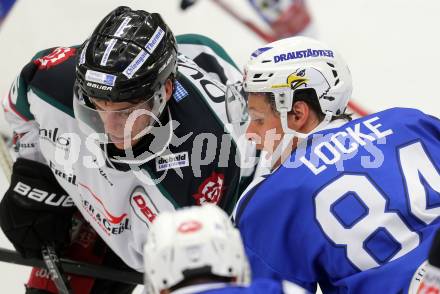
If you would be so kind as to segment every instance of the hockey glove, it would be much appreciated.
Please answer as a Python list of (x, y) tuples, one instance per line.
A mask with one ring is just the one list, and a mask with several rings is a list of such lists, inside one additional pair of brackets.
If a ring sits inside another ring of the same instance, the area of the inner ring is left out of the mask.
[(7, 237), (21, 255), (26, 258), (30, 258), (41, 257), (41, 247), (47, 244), (51, 244), (58, 250), (69, 242), (69, 232), (71, 225), (73, 213), (76, 209), (73, 202), (56, 180), (51, 170), (48, 166), (35, 161), (22, 158), (18, 158), (14, 164), (11, 179), (11, 184), (4, 196), (0, 204), (0, 226)]

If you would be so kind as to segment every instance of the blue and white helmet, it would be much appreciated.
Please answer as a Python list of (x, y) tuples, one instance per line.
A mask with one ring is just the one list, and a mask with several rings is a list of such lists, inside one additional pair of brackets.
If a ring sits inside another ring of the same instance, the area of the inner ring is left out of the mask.
[(298, 89), (312, 88), (316, 92), (321, 109), (324, 114), (338, 115), (344, 112), (352, 92), (352, 83), (351, 74), (347, 65), (337, 52), (322, 42), (306, 37), (292, 37), (273, 42), (253, 53), (251, 59), (246, 65), (243, 85), (246, 92), (265, 92), (274, 94), (277, 110), (281, 112), (285, 110), (290, 111), (294, 92)]
[[(245, 93), (272, 93), (275, 100), (276, 109), (281, 115), (281, 120), (284, 132), (288, 133), (293, 130), (287, 129), (287, 114), (292, 108), (295, 91), (302, 89), (313, 89), (316, 93), (321, 110), (326, 115), (323, 124), (328, 123), (332, 116), (344, 113), (352, 92), (352, 82), (350, 70), (344, 61), (335, 50), (323, 43), (308, 37), (297, 36), (276, 41), (268, 44), (252, 53), (251, 58), (245, 66), (242, 86)], [(241, 113), (240, 117), (244, 117), (246, 110), (236, 110), (246, 103), (246, 99), (239, 102), (236, 95), (229, 94), (237, 90), (228, 89), (227, 100), (228, 117), (238, 118), (237, 113)]]

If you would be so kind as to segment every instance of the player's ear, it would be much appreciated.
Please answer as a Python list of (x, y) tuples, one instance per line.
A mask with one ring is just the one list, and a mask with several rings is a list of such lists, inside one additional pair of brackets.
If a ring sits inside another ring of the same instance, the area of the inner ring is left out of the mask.
[(168, 102), (170, 99), (173, 93), (173, 86), (174, 88), (173, 81), (171, 79), (167, 79), (165, 83), (166, 100)]
[(296, 101), (293, 105), (291, 110), (288, 114), (288, 121), (289, 127), (293, 129), (298, 131), (303, 129), (306, 126), (309, 115), (311, 110), (307, 103), (303, 101)]

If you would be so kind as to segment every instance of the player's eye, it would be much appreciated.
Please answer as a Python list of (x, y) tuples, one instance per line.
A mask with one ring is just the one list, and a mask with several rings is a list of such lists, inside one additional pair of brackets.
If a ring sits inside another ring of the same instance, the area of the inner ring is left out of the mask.
[(264, 119), (260, 118), (255, 118), (250, 120), (258, 125), (263, 125), (264, 123)]

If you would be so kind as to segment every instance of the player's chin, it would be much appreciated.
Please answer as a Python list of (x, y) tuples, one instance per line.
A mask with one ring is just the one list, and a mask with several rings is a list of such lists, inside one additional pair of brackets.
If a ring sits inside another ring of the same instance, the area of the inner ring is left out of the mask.
[(110, 137), (109, 135), (110, 141), (117, 149), (122, 150), (130, 148), (133, 146), (133, 142), (129, 142), (131, 141), (129, 139), (125, 139), (121, 137), (118, 137), (110, 135)]
[(269, 152), (270, 151), (271, 154), (273, 150), (269, 150), (267, 149), (269, 148), (265, 148), (264, 144), (255, 144), (255, 148), (258, 150), (263, 151), (267, 151)]
[(115, 147), (120, 150), (124, 150), (125, 149), (124, 142), (112, 142)]

